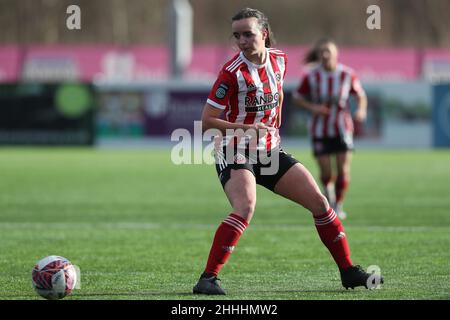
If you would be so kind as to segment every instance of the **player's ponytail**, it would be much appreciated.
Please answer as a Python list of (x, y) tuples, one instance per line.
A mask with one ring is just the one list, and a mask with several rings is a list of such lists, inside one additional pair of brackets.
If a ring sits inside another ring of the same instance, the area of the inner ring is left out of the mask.
[(256, 18), (258, 21), (258, 25), (260, 26), (260, 30), (262, 31), (266, 30), (268, 34), (268, 35), (265, 41), (265, 47), (269, 48), (274, 45), (275, 42), (273, 33), (272, 33), (270, 25), (267, 17), (260, 11), (256, 9), (249, 8), (246, 8), (242, 9), (236, 14), (232, 17), (232, 21), (236, 21), (247, 18)]

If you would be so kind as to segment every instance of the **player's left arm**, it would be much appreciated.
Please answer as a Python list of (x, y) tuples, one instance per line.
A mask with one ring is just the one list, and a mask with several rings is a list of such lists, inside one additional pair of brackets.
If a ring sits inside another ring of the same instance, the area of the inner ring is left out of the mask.
[(367, 98), (365, 93), (363, 90), (362, 94), (356, 96), (357, 104), (357, 109), (354, 116), (356, 121), (363, 122), (366, 120), (367, 116)]
[(359, 80), (356, 76), (357, 75), (353, 75), (352, 78), (352, 86), (351, 91), (355, 96), (357, 104), (357, 108), (354, 115), (354, 119), (359, 122), (363, 122), (366, 120), (367, 116), (367, 97), (365, 92), (361, 85), (360, 81)]
[(279, 128), (281, 127), (282, 113), (282, 106), (284, 98), (284, 93), (282, 89), (279, 94), (279, 111), (277, 121), (277, 128)]
[(281, 127), (282, 115), (282, 107), (284, 99), (283, 84), (286, 77), (287, 71), (288, 62), (288, 58), (286, 54), (284, 56), (284, 70), (281, 81), (281, 89), (279, 93), (279, 110), (276, 125), (277, 129)]

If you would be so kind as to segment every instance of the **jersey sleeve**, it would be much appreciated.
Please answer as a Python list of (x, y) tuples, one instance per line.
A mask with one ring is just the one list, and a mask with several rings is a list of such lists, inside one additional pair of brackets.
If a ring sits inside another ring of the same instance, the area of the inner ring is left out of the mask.
[(235, 93), (236, 89), (236, 81), (234, 77), (228, 72), (222, 70), (219, 75), (212, 88), (207, 99), (207, 103), (219, 109), (223, 110), (229, 105), (231, 96)]
[(351, 78), (351, 83), (350, 94), (359, 95), (357, 96), (365, 94), (363, 89), (360, 81), (356, 74), (353, 72), (352, 71)]
[(283, 81), (286, 77), (287, 71), (288, 62), (288, 58), (287, 54), (284, 54), (284, 68)]
[(293, 92), (293, 96), (296, 98), (302, 97), (306, 98), (310, 96), (310, 86), (309, 82), (308, 75), (304, 75), (300, 82), (299, 86), (296, 88), (298, 89)]

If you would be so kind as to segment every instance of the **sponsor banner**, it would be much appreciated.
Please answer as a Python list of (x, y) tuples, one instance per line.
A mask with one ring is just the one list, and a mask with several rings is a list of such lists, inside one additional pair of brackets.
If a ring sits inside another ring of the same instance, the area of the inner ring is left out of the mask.
[(434, 82), (443, 81), (450, 82), (450, 49), (444, 49), (434, 50), (430, 49), (425, 51), (424, 54), (422, 66), (422, 75), (424, 79), (430, 81)]
[(145, 131), (145, 118), (143, 98), (143, 93), (141, 92), (131, 90), (126, 92), (111, 90), (97, 92), (96, 133), (97, 135), (107, 137), (140, 137), (144, 135)]
[[(160, 46), (132, 46), (122, 47), (111, 45), (37, 45), (28, 47), (12, 46), (0, 46), (0, 82), (9, 82), (19, 80), (50, 82), (48, 81), (119, 82), (123, 83), (156, 80), (167, 80), (170, 76), (170, 56), (167, 48)], [(393, 81), (417, 79), (423, 75), (427, 78), (433, 77), (437, 72), (440, 77), (442, 63), (447, 67), (450, 56), (450, 51), (446, 49), (428, 49), (424, 50), (383, 48), (349, 48), (341, 47), (339, 56), (341, 62), (352, 67), (363, 81), (389, 80)], [(185, 78), (190, 81), (214, 81), (221, 67), (237, 52), (226, 46), (203, 45), (194, 47), (191, 62), (187, 67)], [(287, 80), (296, 81), (306, 69), (300, 62), (309, 48), (301, 46), (288, 46), (280, 45), (279, 48), (287, 53), (291, 62), (286, 76)]]
[(7, 83), (16, 82), (19, 76), (20, 64), (20, 51), (19, 47), (15, 46), (0, 46), (0, 83)]
[(92, 145), (94, 141), (94, 108), (95, 102), (91, 85), (74, 83), (52, 84), (22, 83), (24, 84), (6, 84), (0, 85), (0, 144), (79, 145)]
[(200, 89), (196, 90), (171, 90), (168, 88), (150, 88), (149, 89), (137, 90), (100, 89), (98, 93), (99, 104), (96, 123), (97, 129), (97, 133), (101, 136), (135, 136), (137, 137), (170, 135), (175, 129), (182, 128), (189, 130), (193, 134), (194, 126), (194, 121), (201, 121), (201, 113), (207, 97), (208, 91)]
[[(155, 107), (161, 111), (162, 107), (155, 105), (155, 97), (161, 94), (157, 92), (149, 92), (147, 97), (146, 114), (146, 134), (152, 135), (157, 134), (170, 134), (175, 130), (179, 128), (184, 128), (188, 130), (192, 133), (194, 132), (194, 121), (200, 121), (203, 108), (206, 101), (206, 98), (209, 92), (200, 90), (198, 91), (181, 91), (169, 91), (162, 94), (166, 94), (167, 103), (164, 111), (158, 114), (154, 113)], [(164, 123), (159, 124), (160, 120)]]
[[(182, 128), (194, 134), (194, 121), (201, 121), (202, 111), (209, 93), (210, 85), (200, 85), (188, 87), (182, 86), (174, 86), (171, 82), (164, 85), (153, 85), (135, 87), (131, 86), (102, 86), (97, 88), (98, 106), (96, 125), (97, 133), (102, 137), (134, 137), (157, 136), (170, 136), (174, 130)], [(282, 111), (282, 125), (280, 129), (281, 135), (301, 137), (307, 136), (307, 124), (310, 114), (294, 105), (291, 99), (291, 90), (295, 87), (291, 85), (285, 92), (285, 99)], [(381, 133), (381, 109), (380, 102), (376, 95), (368, 94), (369, 103), (368, 120), (362, 125), (356, 127), (355, 137), (379, 137)], [(264, 106), (270, 107), (279, 99), (276, 95), (272, 97), (264, 96), (256, 103), (265, 102)], [(255, 101), (248, 100), (250, 110)]]
[(433, 126), (433, 147), (450, 147), (450, 83), (446, 83), (444, 84), (437, 84), (433, 86), (433, 110), (432, 114)]

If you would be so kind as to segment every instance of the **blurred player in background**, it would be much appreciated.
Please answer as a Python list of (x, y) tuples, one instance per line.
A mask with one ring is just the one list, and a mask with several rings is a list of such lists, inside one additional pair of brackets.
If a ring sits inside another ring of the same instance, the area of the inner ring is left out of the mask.
[[(353, 136), (354, 128), (349, 105), (350, 95), (354, 95), (358, 104), (354, 116), (355, 121), (362, 122), (366, 120), (367, 98), (358, 78), (352, 69), (338, 62), (338, 50), (336, 45), (332, 40), (324, 39), (317, 42), (315, 46), (308, 52), (304, 61), (309, 64), (315, 64), (303, 78), (298, 88), (293, 94), (294, 103), (311, 112), (312, 116), (309, 129), (312, 142), (313, 152), (320, 169), (320, 179), (322, 183), (324, 192), (330, 204), (342, 220), (347, 216), (343, 209), (344, 196), (350, 181), (350, 168), (353, 146)], [(332, 170), (335, 161), (337, 170)]]
[[(271, 48), (272, 36), (268, 20), (264, 14), (254, 9), (244, 8), (232, 18), (232, 33), (240, 52), (227, 63), (222, 68), (205, 104), (202, 116), (203, 130), (216, 129), (222, 133), (215, 153), (217, 173), (233, 210), (219, 226), (215, 234), (205, 269), (192, 291), (197, 294), (226, 294), (217, 277), (252, 218), (256, 202), (256, 184), (260, 184), (272, 191), (305, 207), (312, 213), (319, 236), (332, 255), (339, 268), (343, 287), (367, 286), (367, 281), (370, 275), (359, 266), (354, 266), (350, 258), (350, 251), (342, 224), (308, 170), (295, 159), (281, 149), (279, 131), (281, 106), (283, 99), (283, 82), (286, 74), (287, 58), (286, 54), (279, 50)], [(269, 157), (271, 163), (278, 161), (278, 170), (272, 174), (264, 174), (267, 164), (265, 157)], [(256, 132), (249, 141), (246, 136), (237, 141), (237, 129)], [(253, 147), (261, 151), (254, 160), (250, 155)], [(231, 151), (231, 159), (226, 155)]]

